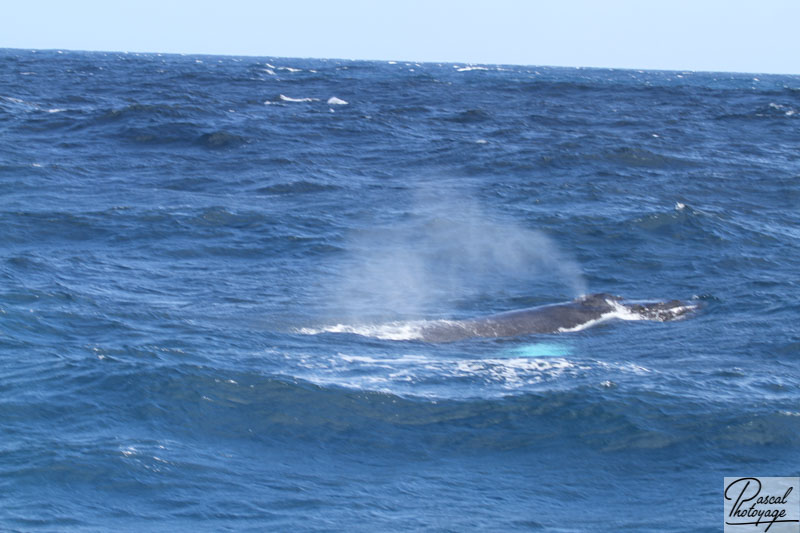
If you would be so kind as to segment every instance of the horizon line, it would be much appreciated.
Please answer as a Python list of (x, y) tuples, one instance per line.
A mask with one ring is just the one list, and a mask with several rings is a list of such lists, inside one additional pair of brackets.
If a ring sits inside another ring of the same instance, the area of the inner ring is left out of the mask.
[(664, 72), (710, 74), (728, 74), (760, 76), (783, 76), (800, 77), (798, 73), (718, 70), (692, 69), (659, 68), (621, 67), (601, 66), (571, 65), (531, 64), (487, 62), (453, 61), (394, 59), (383, 59), (328, 57), (269, 55), (253, 54), (212, 53), (198, 52), (163, 52), (132, 50), (89, 50), (65, 48), (48, 48), (10, 47), (0, 46), (0, 50), (6, 50), (25, 51), (34, 53), (43, 52), (70, 53), (129, 54), (162, 56), (167, 55), (187, 57), (194, 56), (240, 58), (271, 58), (325, 61), (336, 61), (390, 63), (431, 64), (440, 65), (445, 64), (454, 65), (461, 64), (469, 66), (501, 66), (540, 68), (590, 70), (646, 72)]

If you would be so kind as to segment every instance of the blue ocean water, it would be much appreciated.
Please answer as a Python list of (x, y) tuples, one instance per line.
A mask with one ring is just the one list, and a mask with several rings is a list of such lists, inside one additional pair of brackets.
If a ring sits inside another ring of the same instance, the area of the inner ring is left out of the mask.
[[(0, 50), (0, 529), (14, 531), (720, 531), (723, 476), (800, 474), (800, 76), (348, 61)], [(613, 321), (572, 333), (428, 344), (414, 336), (430, 320), (464, 318), (567, 300), (586, 292), (607, 292), (633, 299), (687, 299), (702, 306), (694, 316), (677, 322)]]

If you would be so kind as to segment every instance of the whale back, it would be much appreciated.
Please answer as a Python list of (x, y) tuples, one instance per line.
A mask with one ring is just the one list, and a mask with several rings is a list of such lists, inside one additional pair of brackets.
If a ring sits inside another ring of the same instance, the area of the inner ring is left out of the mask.
[(474, 337), (507, 337), (538, 333), (553, 333), (577, 328), (594, 320), (600, 319), (603, 315), (615, 310), (610, 302), (619, 301), (619, 297), (604, 293), (599, 293), (581, 297), (569, 302), (510, 311), (479, 318), (457, 321), (445, 321), (427, 326), (422, 331), (422, 338), (429, 342), (447, 342)]
[(663, 302), (637, 303), (626, 304), (626, 307), (632, 312), (638, 314), (644, 319), (654, 321), (669, 321), (684, 318), (687, 314), (696, 311), (698, 304), (691, 304), (678, 300), (671, 300)]

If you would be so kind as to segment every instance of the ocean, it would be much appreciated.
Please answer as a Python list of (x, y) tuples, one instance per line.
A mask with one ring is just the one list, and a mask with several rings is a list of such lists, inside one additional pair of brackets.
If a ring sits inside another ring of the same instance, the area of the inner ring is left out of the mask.
[[(7, 531), (662, 531), (721, 531), (724, 476), (799, 476), (800, 460), (800, 76), (336, 60), (16, 50), (0, 50), (0, 529)], [(612, 320), (574, 331), (433, 343), (418, 336), (424, 325), (555, 303), (598, 291), (633, 300), (685, 300), (698, 305), (692, 316), (676, 321)]]

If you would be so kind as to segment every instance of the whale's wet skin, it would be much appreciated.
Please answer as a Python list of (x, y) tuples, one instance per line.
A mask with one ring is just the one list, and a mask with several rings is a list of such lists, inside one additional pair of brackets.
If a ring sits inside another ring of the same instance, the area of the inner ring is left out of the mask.
[(353, 325), (341, 324), (319, 328), (302, 328), (297, 331), (306, 334), (333, 333), (349, 333), (388, 340), (419, 340), (431, 343), (444, 343), (473, 338), (489, 338), (512, 337), (533, 334), (549, 334), (579, 331), (610, 320), (645, 320), (662, 322), (684, 318), (698, 309), (698, 303), (679, 300), (652, 301), (625, 300), (620, 297), (605, 293), (580, 296), (572, 301), (510, 311), (487, 316), (458, 320), (430, 320), (393, 322), (374, 325), (364, 324)]
[(452, 321), (439, 321), (423, 327), (420, 332), (421, 339), (428, 342), (447, 342), (476, 337), (508, 337), (539, 333), (556, 333), (580, 330), (610, 319), (669, 321), (679, 318), (696, 309), (696, 305), (678, 300), (650, 302), (637, 302), (629, 303), (616, 296), (601, 293), (580, 297), (570, 302), (548, 305), (513, 311), (472, 319)]

